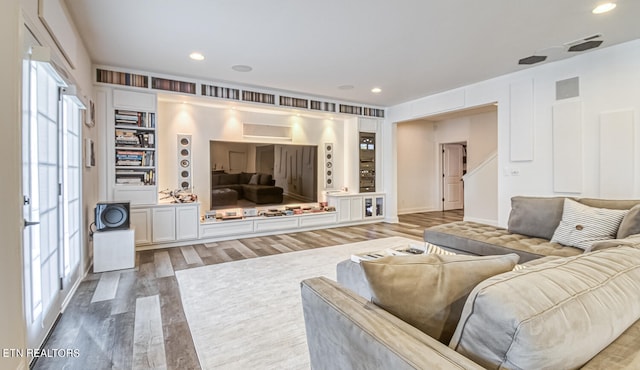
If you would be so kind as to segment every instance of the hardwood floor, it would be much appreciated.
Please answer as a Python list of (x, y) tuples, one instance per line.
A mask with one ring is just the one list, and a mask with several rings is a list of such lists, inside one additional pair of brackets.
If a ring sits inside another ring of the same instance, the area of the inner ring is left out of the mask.
[(400, 236), (421, 240), (423, 231), (426, 227), (461, 220), (463, 215), (461, 211), (432, 212), (401, 215), (399, 224), (378, 223), (227, 241), (137, 252), (135, 269), (90, 274), (83, 280), (44, 346), (48, 350), (70, 349), (77, 350), (78, 357), (41, 357), (31, 366), (35, 369), (201, 369), (198, 360), (181, 302), (175, 271), (207, 265), (294, 251), (324, 247), (392, 236)]

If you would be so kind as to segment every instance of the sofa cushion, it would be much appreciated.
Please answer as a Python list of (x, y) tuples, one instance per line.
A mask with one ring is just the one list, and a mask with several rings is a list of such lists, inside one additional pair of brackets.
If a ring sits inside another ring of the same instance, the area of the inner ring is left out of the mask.
[(212, 187), (218, 185), (219, 185), (219, 181), (220, 177), (219, 174), (212, 172), (211, 179), (211, 185)]
[(486, 368), (510, 368), (533, 369), (578, 368), (604, 349), (640, 318), (640, 248), (621, 246), (577, 256), (559, 259), (521, 270), (494, 276), (477, 285), (470, 294), (451, 342), (450, 347)]
[(240, 175), (236, 174), (221, 174), (217, 176), (219, 176), (219, 180), (218, 185), (224, 185), (239, 184), (238, 176)]
[(260, 174), (258, 185), (272, 185), (272, 175), (270, 174)]
[(361, 263), (371, 290), (373, 302), (398, 317), (444, 343), (448, 343), (456, 326), (466, 298), (476, 284), (489, 277), (513, 269), (520, 258), (514, 254), (481, 257), (460, 255), (425, 254), (408, 256), (391, 256)]
[(580, 370), (625, 369), (640, 369), (640, 347), (637, 342), (640, 340), (640, 319), (631, 326), (613, 342), (584, 365)]
[(607, 240), (615, 238), (622, 219), (628, 212), (628, 210), (597, 208), (591, 207), (577, 202), (570, 199), (565, 199), (562, 219), (551, 240), (565, 245), (572, 246), (587, 250), (591, 248), (592, 244), (597, 241)]
[(550, 240), (559, 224), (563, 213), (564, 197), (554, 197), (552, 198), (516, 196), (511, 198), (511, 210), (508, 222), (508, 228), (509, 232)]
[(253, 173), (241, 172), (239, 176), (239, 183), (242, 184), (248, 184), (251, 178), (254, 174)]
[(566, 246), (551, 242), (547, 239), (532, 237), (520, 234), (511, 233), (506, 229), (469, 221), (458, 221), (426, 228), (424, 232), (424, 240), (437, 245), (445, 247), (457, 253), (484, 255), (515, 253), (519, 255), (521, 263), (547, 255), (566, 256), (572, 256), (585, 252), (578, 248)]
[(637, 205), (632, 208), (629, 211), (624, 217), (621, 223), (617, 233), (617, 239), (622, 239), (632, 235), (640, 234), (640, 205)]

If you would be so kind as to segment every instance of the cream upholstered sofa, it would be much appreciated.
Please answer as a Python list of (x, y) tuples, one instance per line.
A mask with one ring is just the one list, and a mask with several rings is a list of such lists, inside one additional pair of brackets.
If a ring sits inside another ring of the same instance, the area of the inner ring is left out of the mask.
[(566, 198), (589, 207), (617, 210), (630, 210), (629, 214), (612, 240), (604, 240), (594, 243), (591, 249), (596, 250), (603, 247), (620, 244), (636, 244), (640, 235), (640, 200), (614, 200), (587, 198), (535, 197), (516, 196), (511, 199), (512, 206), (508, 222), (508, 227), (504, 228), (467, 221), (460, 221), (427, 228), (424, 232), (424, 240), (455, 252), (478, 255), (489, 255), (509, 253), (519, 254), (521, 263), (545, 256), (571, 256), (583, 253), (582, 249), (552, 241), (553, 236), (563, 217), (563, 209)]
[(574, 369), (640, 369), (640, 245), (613, 247), (569, 257), (545, 258), (527, 263), (527, 268), (494, 275), (476, 285), (467, 297), (451, 341), (443, 343), (397, 317), (341, 284), (324, 277), (308, 279), (301, 283), (302, 302), (312, 369)]

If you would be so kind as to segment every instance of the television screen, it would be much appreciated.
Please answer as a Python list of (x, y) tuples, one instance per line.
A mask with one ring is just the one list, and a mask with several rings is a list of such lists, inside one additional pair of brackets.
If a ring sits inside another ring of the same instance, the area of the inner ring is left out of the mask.
[[(317, 146), (273, 143), (261, 143), (218, 141), (210, 141), (211, 190), (212, 190), (211, 209), (231, 208), (235, 207), (276, 206), (299, 203), (313, 203), (318, 201), (317, 162)], [(238, 195), (234, 201), (234, 194), (224, 189), (234, 190)], [(230, 184), (236, 180), (240, 184)]]

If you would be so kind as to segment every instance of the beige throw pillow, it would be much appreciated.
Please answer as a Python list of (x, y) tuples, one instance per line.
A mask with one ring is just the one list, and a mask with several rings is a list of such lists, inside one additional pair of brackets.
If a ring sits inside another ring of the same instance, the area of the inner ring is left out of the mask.
[(426, 254), (413, 256), (391, 256), (361, 263), (372, 293), (372, 302), (443, 343), (448, 343), (456, 327), (466, 299), (473, 288), (480, 282), (492, 276), (512, 270), (520, 258), (515, 254), (482, 257), (461, 255)]
[(565, 199), (562, 218), (551, 240), (558, 243), (583, 249), (588, 251), (595, 242), (610, 239), (615, 239), (622, 220), (629, 211), (599, 208), (594, 208), (574, 201), (570, 199)]

